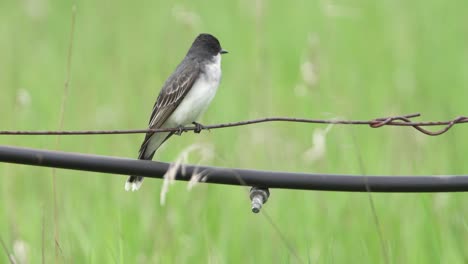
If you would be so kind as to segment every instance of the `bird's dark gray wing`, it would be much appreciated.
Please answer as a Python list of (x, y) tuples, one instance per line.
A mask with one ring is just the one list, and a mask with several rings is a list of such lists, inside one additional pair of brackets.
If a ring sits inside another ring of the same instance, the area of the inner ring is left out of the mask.
[[(170, 77), (166, 81), (154, 105), (149, 122), (149, 128), (154, 129), (160, 128), (174, 111), (184, 98), (197, 79), (201, 70), (200, 65), (197, 61), (193, 60), (188, 63), (181, 63)], [(140, 154), (146, 147), (149, 140), (154, 133), (147, 133), (140, 149)]]

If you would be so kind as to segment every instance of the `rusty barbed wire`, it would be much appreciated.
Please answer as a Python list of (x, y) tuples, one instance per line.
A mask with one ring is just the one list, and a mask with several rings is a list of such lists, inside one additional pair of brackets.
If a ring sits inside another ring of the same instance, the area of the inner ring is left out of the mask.
[[(279, 117), (271, 117), (235, 122), (201, 126), (197, 128), (196, 126), (158, 129), (135, 129), (113, 130), (88, 130), (66, 131), (0, 131), (0, 135), (95, 135), (118, 134), (132, 134), (154, 132), (154, 133), (163, 132), (185, 132), (192, 131), (199, 132), (199, 129), (204, 130), (208, 130), (249, 125), (270, 122), (290, 122), (303, 123), (326, 124), (349, 125), (368, 125), (372, 128), (379, 128), (385, 126), (403, 126), (412, 127), (423, 134), (431, 136), (437, 136), (445, 133), (457, 124), (468, 123), (468, 116), (463, 116), (457, 117), (451, 120), (445, 121), (435, 121), (413, 122), (410, 118), (420, 117), (421, 113), (415, 113), (406, 115), (378, 118), (366, 121), (360, 120), (333, 120), (313, 119), (301, 118)], [(436, 131), (430, 131), (424, 128), (424, 126), (446, 126)]]

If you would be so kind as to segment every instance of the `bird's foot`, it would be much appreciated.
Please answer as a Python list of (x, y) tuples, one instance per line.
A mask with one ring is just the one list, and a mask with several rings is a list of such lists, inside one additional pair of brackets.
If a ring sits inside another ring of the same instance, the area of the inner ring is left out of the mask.
[(197, 134), (201, 132), (201, 130), (206, 129), (208, 129), (203, 125), (201, 124), (196, 122), (192, 122), (193, 125), (195, 126), (194, 133), (198, 133)]
[(178, 128), (178, 130), (174, 132), (174, 134), (179, 136), (185, 131), (185, 127), (181, 125), (180, 125), (176, 128)]

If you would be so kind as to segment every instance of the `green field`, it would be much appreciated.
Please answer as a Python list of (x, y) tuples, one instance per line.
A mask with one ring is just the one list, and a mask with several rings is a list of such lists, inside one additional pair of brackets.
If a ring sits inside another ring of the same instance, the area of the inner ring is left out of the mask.
[[(63, 130), (73, 130), (145, 128), (155, 99), (163, 82), (181, 60), (196, 35), (202, 32), (213, 33), (230, 53), (223, 57), (223, 79), (215, 99), (201, 121), (205, 125), (272, 116), (315, 118), (368, 119), (419, 112), (424, 115), (417, 120), (444, 120), (468, 114), (468, 4), (467, 0), (441, 1), (434, 0), (280, 1), (183, 1), (176, 3), (157, 1), (85, 1), (77, 2), (69, 86), (63, 114)], [(56, 208), (54, 202), (52, 169), (0, 163), (0, 237), (19, 263), (219, 263), (409, 263), (468, 263), (468, 195), (463, 193), (445, 194), (371, 194), (379, 226), (375, 221), (368, 193), (350, 193), (274, 190), (263, 211), (272, 219), (273, 226), (266, 215), (251, 213), (247, 187), (200, 184), (188, 191), (186, 182), (172, 184), (162, 207), (160, 197), (163, 180), (147, 179), (138, 193), (124, 192), (125, 176), (62, 170), (56, 170)], [(326, 135), (324, 148), (312, 156), (313, 135), (327, 126), (286, 123), (266, 123), (173, 137), (157, 154), (155, 159), (168, 162), (174, 161), (189, 148), (195, 148), (186, 162), (217, 166), (301, 172), (381, 175), (468, 174), (468, 126), (461, 125), (439, 137), (427, 137), (410, 128), (392, 127), (373, 129), (363, 126), (333, 126)], [(68, 1), (27, 0), (0, 2), (0, 130), (54, 130), (60, 128), (61, 107), (67, 73), (67, 55), (69, 47), (73, 4)], [(58, 145), (56, 136), (0, 136), (0, 144), (135, 158), (143, 135), (61, 136)], [(5, 250), (0, 253), (0, 263), (8, 263)]]

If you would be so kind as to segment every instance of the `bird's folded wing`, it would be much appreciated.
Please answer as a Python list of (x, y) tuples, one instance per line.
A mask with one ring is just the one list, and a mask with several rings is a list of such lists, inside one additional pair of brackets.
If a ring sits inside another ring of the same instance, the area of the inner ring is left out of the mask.
[[(162, 126), (182, 101), (197, 79), (200, 73), (200, 65), (196, 61), (191, 63), (181, 63), (170, 77), (166, 81), (159, 95), (153, 108), (149, 123), (149, 128), (154, 129), (161, 128)], [(140, 150), (144, 148), (150, 138), (155, 133), (147, 133)]]

